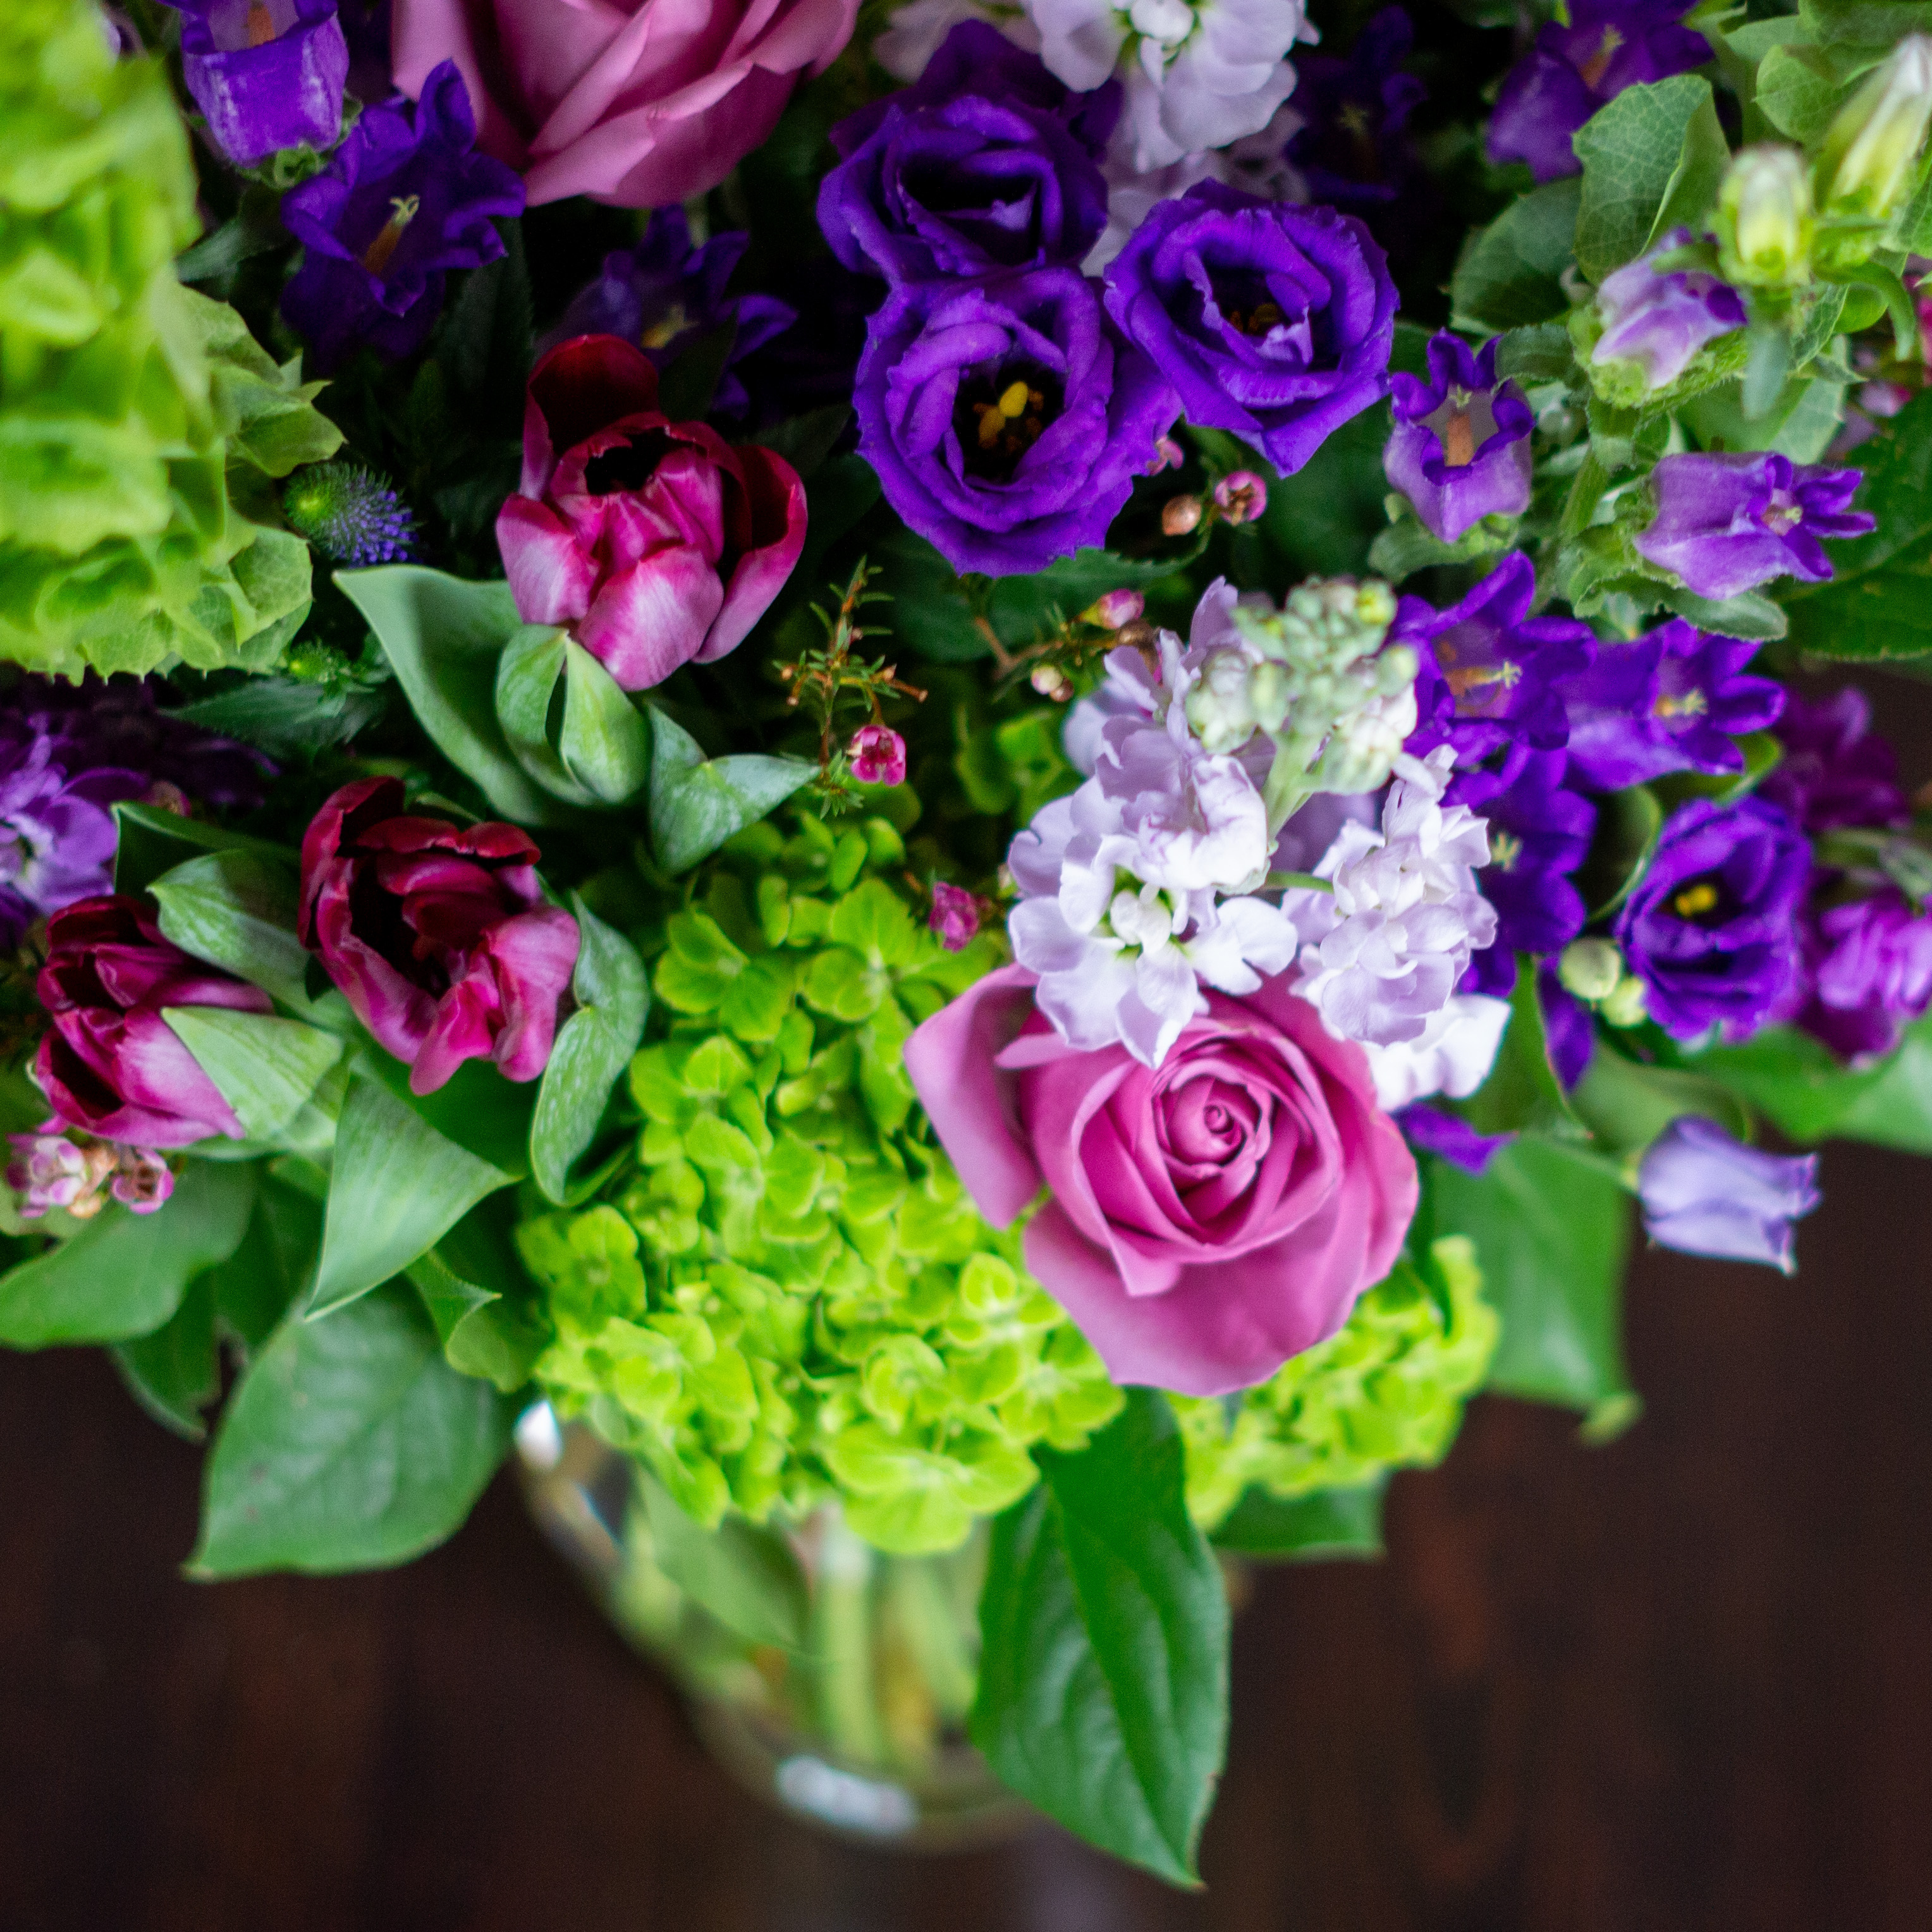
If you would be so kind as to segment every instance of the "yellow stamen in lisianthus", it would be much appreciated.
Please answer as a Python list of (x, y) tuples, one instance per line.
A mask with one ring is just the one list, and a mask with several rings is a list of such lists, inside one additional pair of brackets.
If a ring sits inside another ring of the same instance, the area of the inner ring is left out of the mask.
[(1684, 889), (1672, 899), (1672, 908), (1682, 919), (1691, 920), (1712, 910), (1718, 903), (1719, 895), (1716, 887), (1708, 881), (1700, 881)]

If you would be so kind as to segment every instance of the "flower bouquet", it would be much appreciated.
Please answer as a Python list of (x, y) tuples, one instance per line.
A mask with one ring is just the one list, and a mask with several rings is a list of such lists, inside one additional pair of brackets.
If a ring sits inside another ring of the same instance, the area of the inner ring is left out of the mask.
[(878, 1834), (972, 1822), (998, 1787), (1171, 1880), (1189, 1882), (1226, 1736), (1230, 1589), (1246, 1560), (1373, 1552), (1390, 1472), (1439, 1460), (1478, 1388), (1572, 1404), (1598, 1439), (1636, 1418), (1618, 1335), (1631, 1202), (1652, 1241), (1789, 1269), (1816, 1156), (1769, 1149), (1840, 1136), (1932, 1152), (1932, 844), (1846, 667), (1925, 676), (1932, 418), (1917, 273), (1932, 249), (1932, 45), (1916, 5), (1462, 0), (1416, 11), (1280, 0), (10, 0), (0, 27), (0, 880), (8, 1169), (0, 1341), (103, 1344), (142, 1405), (208, 1449), (196, 1576), (400, 1562), (450, 1535), (514, 1443), (539, 1508), (626, 1628), (698, 1690), (720, 1747), (793, 1805)]

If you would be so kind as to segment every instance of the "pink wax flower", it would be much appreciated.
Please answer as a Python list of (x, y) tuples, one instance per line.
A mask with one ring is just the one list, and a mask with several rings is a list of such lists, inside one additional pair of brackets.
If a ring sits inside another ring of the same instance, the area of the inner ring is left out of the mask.
[(993, 972), (916, 1030), (905, 1047), (905, 1066), (940, 1139), (980, 1210), (997, 1226), (1010, 1225), (1045, 1185), (1051, 1193), (1025, 1231), (1026, 1264), (1094, 1343), (1114, 1381), (1211, 1396), (1254, 1384), (1340, 1328), (1360, 1293), (1387, 1274), (1418, 1202), (1418, 1171), (1398, 1128), (1376, 1106), (1368, 1062), (1359, 1046), (1330, 1036), (1313, 1007), (1289, 993), (1280, 976), (1240, 999), (1212, 992), (1156, 1070), (1116, 1044), (1086, 1052), (1066, 1045), (1033, 1004), (1034, 974), (1016, 965)]
[(767, 140), (798, 79), (824, 70), (853, 34), (858, 0), (394, 0), (392, 39), (395, 83), (413, 98), (440, 61), (454, 61), (478, 110), (482, 146), (524, 174), (531, 206), (581, 194), (633, 208), (674, 205), (718, 185), (746, 154)]
[(6, 1183), (17, 1197), (22, 1220), (40, 1219), (51, 1210), (64, 1210), (76, 1219), (90, 1219), (105, 1203), (99, 1188), (116, 1166), (114, 1149), (97, 1142), (82, 1147), (68, 1137), (55, 1118), (34, 1132), (8, 1136), (13, 1155), (6, 1171)]
[(176, 1177), (164, 1160), (152, 1149), (125, 1148), (118, 1150), (119, 1158), (110, 1186), (113, 1198), (135, 1214), (145, 1214), (158, 1211), (172, 1196)]
[(975, 895), (943, 880), (934, 880), (932, 888), (932, 904), (928, 922), (930, 929), (939, 936), (943, 948), (950, 952), (961, 952), (978, 934), (981, 921), (980, 903)]
[(653, 687), (688, 662), (715, 662), (741, 643), (788, 578), (803, 547), (807, 520), (804, 488), (789, 464), (756, 445), (730, 446), (704, 423), (673, 424), (658, 408), (658, 373), (641, 350), (613, 335), (586, 335), (559, 344), (538, 362), (529, 383), (520, 492), (507, 500), (496, 524), (499, 544), (518, 609), (526, 622), (566, 626), (626, 691)]
[(465, 1060), (488, 1058), (512, 1082), (534, 1080), (550, 1059), (560, 999), (569, 986), (580, 942), (576, 920), (544, 901), (534, 868), (539, 848), (518, 828), (500, 823), (467, 826), (406, 813), (404, 786), (392, 777), (358, 780), (331, 796), (303, 838), (298, 933), (382, 1048), (410, 1066), (411, 1091), (424, 1095), (444, 1085)]
[(894, 786), (904, 783), (908, 772), (905, 742), (899, 734), (880, 724), (868, 724), (856, 730), (847, 750), (854, 777), (862, 784)]

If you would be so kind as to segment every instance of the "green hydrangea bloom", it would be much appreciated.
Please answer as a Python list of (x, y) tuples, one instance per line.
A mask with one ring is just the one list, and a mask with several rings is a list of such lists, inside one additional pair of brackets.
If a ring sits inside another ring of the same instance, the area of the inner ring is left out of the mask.
[(1454, 1442), (1466, 1399), (1482, 1382), (1499, 1333), (1499, 1320), (1482, 1294), (1482, 1279), (1472, 1244), (1460, 1236), (1437, 1240), (1424, 1268), (1406, 1262), (1360, 1299), (1344, 1328), (1328, 1341), (1290, 1360), (1274, 1378), (1234, 1400), (1172, 1398), (1186, 1447), (1188, 1502), (1198, 1520), (1210, 1529), (1226, 1517), (1251, 1484), (1285, 1498), (1323, 1488), (1360, 1486), (1395, 1466), (1434, 1465)]
[(733, 1506), (755, 1521), (838, 1498), (854, 1530), (880, 1548), (907, 1554), (956, 1546), (976, 1517), (1007, 1507), (1036, 1480), (1033, 1445), (1078, 1448), (1122, 1403), (1091, 1348), (1022, 1267), (1018, 1228), (997, 1233), (982, 1220), (932, 1138), (902, 1065), (910, 1030), (998, 961), (993, 940), (948, 955), (882, 874), (904, 869), (901, 836), (880, 818), (835, 830), (805, 813), (789, 838), (768, 823), (741, 833), (710, 872), (700, 896), (668, 919), (652, 974), (662, 1036), (635, 1056), (628, 1085), (642, 1118), (635, 1161), (582, 1211), (538, 1214), (518, 1229), (524, 1259), (547, 1288), (557, 1338), (537, 1363), (537, 1378), (562, 1412), (584, 1414), (607, 1439), (640, 1456), (688, 1515), (710, 1525)]
[(38, 670), (77, 677), (86, 668), (141, 672), (175, 664), (266, 666), (292, 633), (310, 593), (307, 547), (274, 523), (262, 480), (333, 451), (340, 436), (314, 411), (295, 366), (278, 370), (232, 310), (181, 286), (172, 260), (196, 235), (195, 180), (186, 134), (158, 62), (116, 59), (94, 0), (11, 0), (0, 12), (0, 655)]

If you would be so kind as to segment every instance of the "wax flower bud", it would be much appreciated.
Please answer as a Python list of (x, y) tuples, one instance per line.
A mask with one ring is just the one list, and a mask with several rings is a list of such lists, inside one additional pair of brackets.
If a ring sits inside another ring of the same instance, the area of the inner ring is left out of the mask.
[(1593, 938), (1577, 939), (1564, 949), (1558, 962), (1558, 975), (1563, 988), (1576, 998), (1593, 1004), (1610, 997), (1622, 979), (1624, 968), (1621, 954), (1612, 940)]
[(1190, 534), (1200, 524), (1203, 512), (1199, 498), (1184, 494), (1168, 500), (1160, 514), (1162, 532), (1172, 538)]
[(1794, 147), (1766, 145), (1746, 148), (1733, 158), (1721, 186), (1715, 220), (1720, 270), (1726, 280), (1768, 288), (1790, 288), (1809, 280), (1814, 218), (1811, 184), (1802, 156)]
[(1116, 631), (1142, 617), (1145, 609), (1145, 598), (1140, 592), (1118, 588), (1101, 596), (1082, 615), (1082, 621), (1111, 631)]
[(1214, 485), (1214, 501), (1222, 518), (1230, 524), (1237, 526), (1255, 520), (1265, 513), (1268, 500), (1266, 485), (1262, 478), (1253, 472), (1244, 470), (1232, 472)]
[(1648, 988), (1641, 979), (1632, 974), (1624, 978), (1599, 1003), (1598, 1010), (1607, 1024), (1618, 1028), (1634, 1028), (1643, 1023), (1648, 1014)]
[(1043, 663), (1036, 667), (1029, 676), (1031, 686), (1037, 694), (1057, 702), (1066, 702), (1073, 696), (1073, 686), (1064, 671), (1054, 664)]
[(1900, 41), (1888, 58), (1873, 74), (1831, 123), (1817, 157), (1815, 176), (1819, 200), (1828, 212), (1853, 214), (1882, 219), (1894, 212), (1912, 190), (1932, 110), (1932, 37), (1913, 33)]
[(1185, 462), (1185, 454), (1178, 442), (1172, 436), (1162, 435), (1155, 440), (1153, 456), (1143, 473), (1148, 476), (1157, 476), (1168, 468), (1180, 469)]

